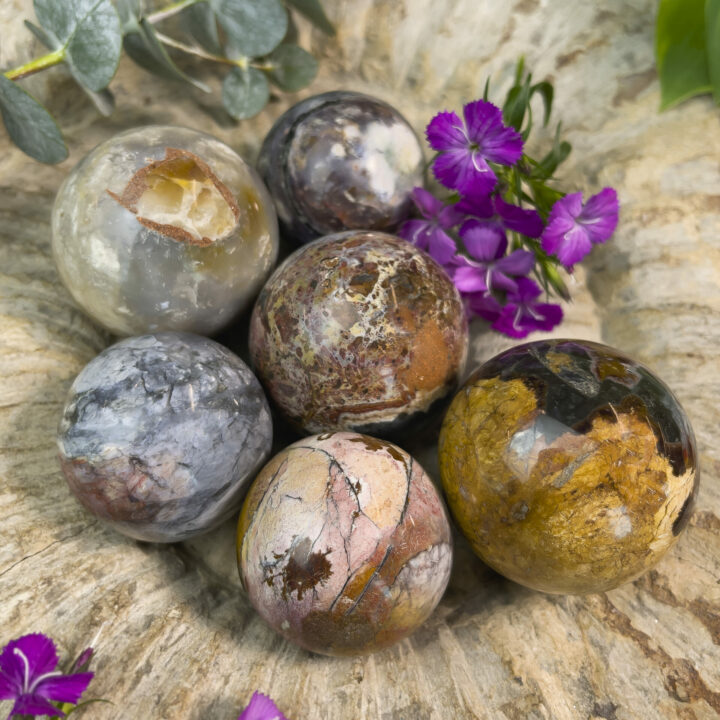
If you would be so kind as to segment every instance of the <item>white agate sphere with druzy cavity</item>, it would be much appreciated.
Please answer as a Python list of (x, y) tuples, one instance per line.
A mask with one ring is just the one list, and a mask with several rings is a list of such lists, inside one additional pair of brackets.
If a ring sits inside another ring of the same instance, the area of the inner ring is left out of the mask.
[(214, 137), (189, 129), (166, 126), (147, 126), (124, 132), (94, 148), (71, 172), (58, 192), (52, 215), (53, 253), (61, 278), (78, 304), (92, 317), (117, 335), (131, 335), (160, 330), (185, 330), (209, 335), (226, 324), (252, 301), (275, 264), (278, 248), (277, 221), (272, 201), (259, 176), (232, 149)]

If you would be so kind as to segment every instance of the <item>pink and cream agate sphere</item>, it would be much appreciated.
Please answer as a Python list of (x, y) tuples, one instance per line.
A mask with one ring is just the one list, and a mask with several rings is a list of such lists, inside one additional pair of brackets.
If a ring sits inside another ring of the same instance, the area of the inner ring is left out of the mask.
[(354, 433), (328, 433), (299, 440), (275, 456), (257, 476), (245, 501), (238, 526), (238, 561), (241, 579), (254, 607), (275, 630), (306, 649), (327, 655), (353, 655), (374, 652), (407, 637), (426, 620), (440, 601), (449, 580), (452, 562), (452, 539), (447, 513), (439, 494), (423, 469), (409, 454), (389, 442)]

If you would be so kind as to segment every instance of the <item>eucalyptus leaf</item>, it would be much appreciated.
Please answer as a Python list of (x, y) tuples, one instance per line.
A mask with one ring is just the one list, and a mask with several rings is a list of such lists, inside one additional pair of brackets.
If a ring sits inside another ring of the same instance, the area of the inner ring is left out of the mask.
[(57, 39), (52, 37), (41, 28), (29, 21), (25, 19), (24, 24), (46, 48), (53, 50), (57, 50), (62, 46)]
[(128, 33), (124, 39), (124, 47), (127, 54), (134, 62), (150, 72), (164, 78), (185, 81), (206, 92), (210, 92), (210, 88), (200, 81), (189, 76), (180, 69), (173, 61), (158, 38), (153, 25), (144, 18), (138, 24), (138, 32)]
[(287, 31), (288, 19), (287, 11), (279, 0), (210, 0), (211, 5), (228, 37), (229, 44), (236, 53), (249, 58), (259, 57), (269, 53), (280, 44)]
[(318, 64), (316, 59), (308, 52), (296, 45), (283, 44), (274, 50), (267, 60), (274, 68), (268, 72), (269, 80), (286, 92), (292, 92), (302, 89), (311, 83), (317, 74)]
[(139, 19), (142, 13), (142, 9), (140, 5), (140, 0), (115, 0), (117, 10), (120, 18), (123, 35), (132, 32), (140, 32)]
[(181, 13), (180, 17), (183, 28), (202, 48), (215, 55), (223, 55), (222, 46), (220, 41), (215, 13), (207, 2), (199, 2), (188, 7)]
[(660, 0), (656, 24), (656, 59), (661, 88), (661, 110), (667, 109), (695, 95), (711, 91), (712, 87), (706, 51), (705, 0)]
[(328, 35), (335, 35), (335, 29), (329, 20), (319, 0), (287, 0), (288, 4), (296, 9), (318, 28)]
[(34, 6), (38, 20), (50, 37), (59, 41), (60, 45), (66, 49), (66, 59), (73, 75), (80, 84), (92, 91), (99, 91), (106, 87), (114, 75), (120, 58), (122, 39), (120, 19), (113, 3), (108, 0), (34, 0)]
[(706, 41), (708, 64), (709, 76), (712, 87), (714, 99), (716, 103), (720, 104), (720, 0), (706, 0), (705, 9), (705, 21)]
[(30, 95), (13, 82), (0, 73), (0, 112), (9, 135), (15, 144), (24, 152), (40, 162), (54, 164), (67, 158), (68, 152), (58, 126), (47, 110)]
[(115, 108), (115, 100), (111, 91), (107, 88), (98, 92), (91, 91), (86, 88), (82, 88), (93, 103), (100, 114), (106, 117), (112, 114)]
[(249, 118), (259, 113), (265, 106), (269, 98), (269, 86), (264, 74), (255, 68), (238, 68), (233, 69), (226, 77), (223, 83), (222, 92), (223, 104), (230, 115), (237, 120)]

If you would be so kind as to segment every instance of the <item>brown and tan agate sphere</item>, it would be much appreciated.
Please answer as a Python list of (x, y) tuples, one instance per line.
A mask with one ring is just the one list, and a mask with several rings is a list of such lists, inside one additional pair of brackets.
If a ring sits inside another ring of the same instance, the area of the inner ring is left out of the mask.
[(331, 655), (354, 655), (374, 652), (407, 637), (425, 621), (440, 601), (449, 579), (452, 562), (452, 541), (448, 519), (441, 497), (420, 465), (407, 453), (391, 443), (356, 433), (330, 433), (302, 439), (275, 456), (258, 475), (246, 497), (238, 527), (238, 562), (241, 580), (255, 609), (276, 631), (310, 651)]
[(481, 367), (455, 396), (443, 423), (439, 444), (441, 478), (452, 513), (476, 552), (486, 563), (510, 579), (536, 589), (558, 593), (588, 593), (608, 590), (636, 577), (652, 567), (674, 543), (691, 515), (699, 481), (694, 435), (684, 412), (669, 388), (642, 365), (611, 348), (586, 341), (550, 340), (522, 345), (502, 353)]
[(429, 417), (457, 385), (466, 360), (468, 338), (467, 323), (459, 294), (444, 270), (427, 254), (401, 238), (375, 231), (351, 231), (327, 236), (298, 249), (275, 272), (261, 292), (253, 312), (250, 333), (251, 361), (273, 401), (296, 427), (307, 434), (345, 429), (393, 437)]

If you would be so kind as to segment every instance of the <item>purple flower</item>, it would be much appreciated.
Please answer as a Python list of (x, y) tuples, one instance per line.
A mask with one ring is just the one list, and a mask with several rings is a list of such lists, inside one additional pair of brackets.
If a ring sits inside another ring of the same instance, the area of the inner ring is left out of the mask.
[(400, 228), (398, 234), (418, 247), (426, 251), (441, 264), (447, 263), (457, 250), (454, 240), (444, 231), (458, 224), (462, 220), (462, 216), (455, 210), (454, 206), (446, 206), (429, 192), (420, 187), (416, 187), (413, 191), (413, 200), (425, 219), (413, 219), (405, 222)]
[(474, 193), (464, 197), (455, 207), (457, 211), (461, 212), (469, 217), (464, 225), (474, 225), (494, 227), (504, 234), (506, 230), (514, 231), (531, 238), (538, 238), (542, 234), (544, 225), (542, 219), (537, 211), (533, 209), (527, 209), (505, 202), (499, 194), (490, 195)]
[(470, 313), (481, 317), (491, 323), (497, 320), (500, 315), (502, 309), (501, 305), (495, 297), (488, 293), (479, 292), (464, 295), (466, 306)]
[(542, 291), (536, 283), (528, 278), (518, 278), (517, 283), (517, 291), (509, 292), (507, 296), (508, 303), (501, 309), (498, 317), (492, 324), (492, 328), (514, 338), (524, 338), (531, 332), (535, 330), (549, 331), (561, 322), (563, 315), (561, 307), (555, 304), (543, 303), (537, 303), (536, 299), (541, 295)]
[(581, 260), (590, 252), (593, 243), (603, 243), (613, 234), (618, 222), (619, 207), (616, 191), (608, 187), (591, 197), (583, 207), (581, 192), (569, 194), (555, 203), (550, 213), (547, 226), (542, 237), (542, 247), (547, 253), (556, 255), (564, 266), (569, 268)]
[(8, 719), (15, 714), (64, 716), (63, 712), (48, 701), (76, 704), (93, 677), (93, 673), (88, 672), (65, 675), (56, 670), (58, 658), (55, 646), (52, 640), (44, 635), (37, 633), (27, 635), (11, 641), (5, 646), (0, 656), (0, 700), (15, 700)]
[(237, 720), (288, 720), (280, 711), (272, 700), (268, 696), (256, 691), (253, 695), (248, 705)]
[(439, 181), (447, 187), (457, 189), (464, 193), (476, 190), (488, 192), (495, 186), (497, 179), (488, 162), (512, 166), (522, 155), (523, 139), (514, 129), (503, 125), (501, 110), (491, 103), (483, 100), (477, 100), (463, 106), (464, 124), (455, 112), (442, 112), (436, 115), (427, 126), (426, 133), (430, 146), (441, 154), (434, 160), (433, 169)]
[(508, 243), (503, 233), (496, 228), (483, 226), (472, 226), (460, 232), (468, 253), (475, 259), (457, 255), (452, 262), (459, 267), (451, 272), (456, 287), (463, 293), (473, 293), (497, 290), (512, 291), (517, 290), (517, 281), (510, 276), (525, 276), (531, 269), (535, 261), (534, 253), (523, 250), (517, 250), (505, 256)]

